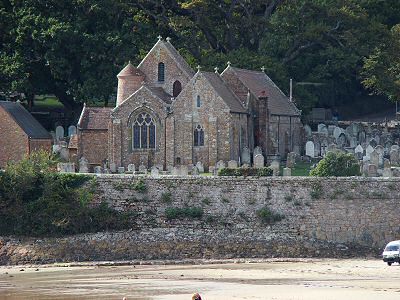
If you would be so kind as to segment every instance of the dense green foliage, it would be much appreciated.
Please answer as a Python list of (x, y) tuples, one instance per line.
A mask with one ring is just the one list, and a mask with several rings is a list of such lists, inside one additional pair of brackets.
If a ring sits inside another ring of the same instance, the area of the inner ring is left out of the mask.
[[(211, 71), (216, 65), (222, 70), (229, 59), (234, 66), (255, 69), (265, 66), (268, 74), (287, 92), (289, 77), (294, 79), (294, 94), (299, 107), (305, 111), (314, 105), (335, 106), (352, 102), (354, 98), (367, 96), (362, 83), (374, 92), (398, 99), (399, 68), (398, 31), (396, 25), (400, 23), (400, 0), (230, 0), (223, 1), (205, 0), (137, 1), (119, 0), (72, 0), (68, 1), (48, 0), (0, 0), (0, 92), (20, 91), (25, 93), (32, 100), (34, 94), (55, 94), (67, 108), (78, 109), (82, 102), (102, 101), (106, 104), (116, 93), (116, 75), (128, 60), (138, 63), (154, 43), (159, 34), (172, 37), (173, 43), (192, 66), (199, 64)], [(389, 62), (397, 62), (394, 67)]]
[(218, 171), (218, 175), (221, 176), (256, 176), (261, 177), (272, 176), (273, 174), (273, 170), (267, 167), (263, 167), (265, 168), (223, 168)]
[(257, 211), (257, 215), (260, 220), (264, 223), (268, 224), (272, 224), (276, 222), (278, 222), (285, 218), (284, 215), (272, 211), (266, 206)]
[(313, 176), (325, 177), (330, 176), (338, 176), (336, 177), (345, 176), (360, 176), (360, 166), (357, 160), (353, 155), (348, 153), (334, 152), (329, 152), (317, 165), (314, 169), (311, 170), (310, 175)]
[(126, 213), (121, 213), (109, 208), (105, 202), (95, 208), (89, 205), (94, 195), (95, 177), (86, 175), (74, 174), (62, 174), (53, 172), (54, 162), (46, 152), (32, 154), (29, 158), (24, 159), (18, 163), (8, 165), (4, 172), (0, 172), (0, 235), (56, 236), (70, 234), (128, 228), (132, 221), (132, 216)]

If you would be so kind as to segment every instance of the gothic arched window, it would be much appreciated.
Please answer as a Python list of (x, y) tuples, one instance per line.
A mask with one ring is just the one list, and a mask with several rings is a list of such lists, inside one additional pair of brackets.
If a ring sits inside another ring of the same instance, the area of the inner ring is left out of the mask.
[(143, 112), (136, 116), (136, 117), (132, 123), (132, 132), (133, 136), (132, 139), (133, 145), (133, 149), (156, 149), (156, 123), (153, 117), (149, 113)]
[(173, 97), (177, 97), (180, 93), (182, 89), (181, 83), (177, 80), (176, 80), (173, 85)]
[(196, 105), (198, 108), (201, 107), (201, 99), (199, 95), (198, 94), (196, 101)]
[(160, 62), (158, 65), (158, 81), (160, 82), (164, 82), (165, 78), (165, 66), (163, 62)]
[(194, 130), (194, 146), (204, 146), (204, 130), (202, 126), (201, 125), (197, 125)]

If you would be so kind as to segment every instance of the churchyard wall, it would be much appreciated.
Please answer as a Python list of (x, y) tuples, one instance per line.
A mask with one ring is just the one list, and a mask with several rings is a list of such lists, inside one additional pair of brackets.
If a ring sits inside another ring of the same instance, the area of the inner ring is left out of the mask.
[(388, 241), (400, 238), (400, 207), (398, 197), (400, 189), (400, 180), (396, 178), (335, 178), (293, 177), (246, 178), (193, 176), (185, 177), (166, 176), (157, 178), (133, 175), (104, 175), (97, 176), (97, 189), (92, 205), (106, 202), (116, 210), (131, 211), (135, 214), (135, 222), (129, 231), (76, 235), (70, 237), (37, 239), (31, 238), (0, 238), (0, 264), (10, 264), (38, 262), (109, 260), (210, 258), (215, 259), (244, 257), (248, 258), (287, 257), (348, 257), (377, 256)]

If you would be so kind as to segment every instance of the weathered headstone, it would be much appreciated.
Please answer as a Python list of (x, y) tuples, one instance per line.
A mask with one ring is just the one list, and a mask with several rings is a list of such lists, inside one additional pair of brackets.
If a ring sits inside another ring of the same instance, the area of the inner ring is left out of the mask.
[(72, 125), (68, 127), (68, 136), (71, 137), (72, 135), (76, 135), (77, 133), (77, 128), (73, 125)]
[(390, 149), (391, 150), (395, 150), (399, 151), (400, 149), (399, 145), (392, 145)]
[(322, 124), (318, 124), (318, 133), (321, 133), (328, 134), (328, 130), (326, 125), (321, 123)]
[(58, 152), (61, 159), (65, 161), (68, 161), (69, 159), (69, 149), (66, 147), (62, 146), (59, 152)]
[(228, 161), (228, 168), (238, 168), (238, 164), (237, 161), (233, 160), (229, 160), (231, 161)]
[(209, 172), (213, 175), (217, 175), (218, 169), (214, 166), (209, 166)]
[(388, 168), (384, 168), (383, 171), (382, 176), (385, 177), (393, 177), (392, 170), (390, 167)]
[(57, 171), (63, 173), (75, 173), (75, 164), (73, 163), (58, 163), (57, 166)]
[(377, 172), (378, 168), (377, 165), (373, 164), (369, 164), (368, 167), (368, 176), (371, 177), (375, 177), (379, 174)]
[(291, 176), (291, 168), (283, 168), (283, 176)]
[(342, 135), (342, 129), (339, 127), (335, 127), (334, 131), (333, 132), (333, 136), (335, 139), (337, 143), (338, 136), (339, 137), (341, 133)]
[(375, 139), (371, 139), (369, 142), (369, 145), (374, 148), (378, 145), (378, 143)]
[(333, 143), (328, 146), (328, 150), (326, 151), (330, 152), (334, 152), (337, 151), (337, 145)]
[(314, 143), (312, 141), (308, 141), (306, 144), (305, 150), (305, 154), (310, 157), (313, 158), (315, 157), (314, 148)]
[(384, 168), (390, 168), (391, 167), (390, 160), (386, 158), (384, 158), (383, 165)]
[(128, 167), (127, 172), (130, 173), (134, 174), (135, 172), (135, 164), (128, 164)]
[(102, 167), (100, 166), (95, 166), (94, 169), (94, 173), (98, 174), (102, 174)]
[(84, 157), (82, 156), (79, 160), (79, 173), (88, 173), (89, 171), (88, 164), (89, 164), (88, 160)]
[(289, 168), (293, 168), (295, 166), (296, 158), (296, 153), (294, 152), (290, 152), (289, 154), (288, 152), (286, 163), (286, 167)]
[(218, 170), (222, 169), (226, 167), (226, 165), (224, 161), (221, 160), (217, 162), (216, 167)]
[(355, 157), (359, 160), (361, 160), (363, 158), (363, 154), (364, 150), (361, 145), (358, 145), (355, 149), (355, 151), (354, 149)]
[(337, 140), (337, 144), (339, 148), (343, 148), (345, 147), (347, 143), (347, 139), (344, 133), (342, 133), (338, 136)]
[(117, 171), (117, 167), (115, 163), (110, 163), (110, 172), (112, 173), (116, 173)]
[(384, 149), (384, 147), (380, 145), (377, 145), (374, 150), (379, 154), (379, 162), (378, 167), (382, 167), (383, 165)]
[(197, 167), (198, 166), (193, 166), (191, 173), (191, 175), (195, 176), (199, 175), (199, 171)]
[(144, 164), (140, 164), (139, 167), (139, 169), (138, 169), (140, 173), (147, 174), (147, 168)]
[(379, 154), (378, 152), (374, 150), (370, 155), (370, 163), (376, 166), (379, 166)]
[(171, 175), (175, 176), (179, 176), (179, 168), (174, 166), (171, 170)]
[(125, 167), (121, 166), (122, 167), (118, 167), (118, 173), (120, 174), (124, 174), (125, 172)]
[(56, 140), (58, 141), (63, 139), (64, 137), (64, 128), (61, 126), (57, 126), (56, 129)]
[(182, 176), (188, 176), (188, 167), (185, 165), (181, 165), (179, 168), (179, 175)]
[(309, 125), (305, 125), (304, 128), (305, 134), (307, 138), (310, 138), (312, 135), (312, 131), (310, 126)]
[(254, 148), (253, 153), (253, 159), (254, 161), (254, 157), (259, 154), (262, 154), (262, 150), (261, 147), (258, 146)]
[(392, 151), (391, 149), (389, 156), (390, 154), (390, 160), (392, 165), (397, 166), (399, 165), (399, 151), (394, 148), (394, 150), (392, 147)]
[(369, 161), (370, 159), (370, 155), (374, 150), (374, 148), (370, 145), (368, 145), (366, 149), (366, 153), (365, 157), (366, 156)]
[(153, 166), (151, 169), (151, 176), (154, 177), (158, 177), (159, 175), (159, 169), (157, 167)]
[(198, 161), (196, 164), (197, 170), (198, 168), (199, 173), (204, 173), (204, 167), (202, 162)]
[(249, 164), (249, 166), (251, 162), (250, 155), (250, 151), (248, 147), (247, 146), (243, 148), (241, 154), (241, 163), (244, 164)]
[(279, 176), (280, 168), (280, 162), (277, 160), (275, 160), (271, 162), (270, 167), (273, 171), (273, 176)]
[(254, 158), (254, 167), (257, 168), (263, 168), (264, 166), (264, 156), (261, 154), (257, 154)]

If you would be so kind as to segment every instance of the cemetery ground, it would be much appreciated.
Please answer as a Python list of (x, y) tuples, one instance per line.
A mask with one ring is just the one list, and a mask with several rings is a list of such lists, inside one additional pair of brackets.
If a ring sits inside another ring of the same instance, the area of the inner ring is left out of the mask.
[(204, 264), (146, 265), (130, 265), (122, 266), (102, 264), (98, 265), (59, 265), (11, 267), (0, 267), (0, 299), (14, 300), (19, 299), (121, 299), (125, 297), (130, 300), (188, 300), (193, 292), (198, 291), (205, 300), (243, 299), (316, 300), (350, 299), (354, 300), (395, 299), (400, 298), (400, 267), (397, 263), (389, 267), (379, 259), (362, 259), (337, 260), (327, 259), (307, 259), (242, 261), (238, 263), (233, 261), (205, 261)]

